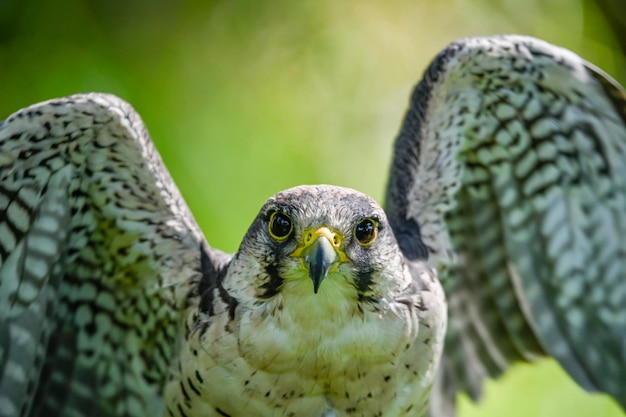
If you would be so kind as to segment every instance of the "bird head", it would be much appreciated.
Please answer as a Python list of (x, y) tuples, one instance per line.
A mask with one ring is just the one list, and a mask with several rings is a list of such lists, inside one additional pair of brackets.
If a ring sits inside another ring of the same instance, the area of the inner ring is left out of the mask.
[(325, 185), (295, 187), (275, 194), (264, 205), (248, 231), (232, 264), (225, 285), (229, 287), (229, 292), (247, 292), (243, 299), (265, 300), (290, 293), (324, 298), (340, 293), (343, 298), (374, 302), (389, 290), (390, 286), (399, 285), (403, 278), (403, 267), (401, 254), (383, 210), (372, 198), (352, 189)]

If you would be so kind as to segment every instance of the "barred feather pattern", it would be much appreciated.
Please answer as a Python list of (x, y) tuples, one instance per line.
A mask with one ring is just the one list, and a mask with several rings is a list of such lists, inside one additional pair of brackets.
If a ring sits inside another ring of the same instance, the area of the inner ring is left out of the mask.
[(484, 377), (497, 377), (514, 360), (530, 361), (542, 354), (553, 356), (584, 389), (609, 393), (626, 409), (626, 256), (626, 97), (623, 89), (606, 75), (571, 52), (532, 38), (517, 36), (463, 39), (445, 48), (431, 65), (415, 90), (402, 129), (396, 141), (387, 198), (389, 220), (406, 228), (417, 223), (433, 264), (439, 267), (449, 306), (449, 327), (440, 380), (433, 391), (432, 415), (454, 415), (454, 395), (459, 389), (478, 399)]
[[(507, 36), (466, 39), (451, 44), (435, 59), (416, 88), (394, 150), (386, 204), (388, 220), (407, 263), (429, 259), (439, 270), (448, 297), (450, 323), (441, 371), (430, 402), (433, 416), (453, 415), (455, 394), (460, 389), (478, 399), (484, 377), (497, 377), (510, 363), (547, 354), (555, 357), (583, 388), (610, 394), (626, 409), (626, 281), (622, 278), (626, 260), (626, 151), (626, 97), (622, 88), (597, 69), (570, 52), (528, 37)], [(140, 118), (129, 105), (116, 97), (89, 93), (41, 103), (17, 112), (0, 124), (0, 417), (63, 415), (68, 416), (139, 416), (163, 414), (162, 388), (169, 374), (176, 386), (177, 369), (171, 369), (184, 338), (182, 315), (200, 304), (200, 280), (207, 286), (220, 280), (230, 256), (209, 248), (154, 148)], [(183, 397), (186, 385), (179, 380)]]
[(178, 347), (183, 307), (199, 278), (201, 234), (153, 146), (141, 119), (127, 103), (113, 96), (98, 94), (77, 95), (38, 104), (15, 113), (0, 124), (0, 416), (134, 416), (157, 415), (164, 410), (161, 390)]

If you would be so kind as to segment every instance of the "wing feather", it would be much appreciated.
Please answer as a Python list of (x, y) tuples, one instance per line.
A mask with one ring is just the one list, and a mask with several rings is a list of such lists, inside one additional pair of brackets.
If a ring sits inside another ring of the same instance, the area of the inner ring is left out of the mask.
[(209, 248), (155, 149), (139, 116), (126, 102), (109, 94), (82, 94), (35, 104), (12, 115), (0, 124), (0, 320), (4, 334), (0, 335), (0, 416), (139, 416), (163, 414), (161, 391), (177, 348), (182, 314), (189, 297), (197, 295), (197, 282), (204, 271), (200, 258), (215, 259), (214, 272), (220, 268), (225, 255)]
[[(514, 360), (532, 360), (543, 353), (554, 357), (584, 389), (609, 393), (626, 409), (626, 270), (626, 95), (617, 83), (571, 52), (532, 38), (517, 36), (464, 39), (449, 45), (433, 62), (414, 91), (404, 123), (396, 142), (387, 195), (387, 212), (394, 230), (402, 231), (417, 225), (432, 262), (437, 266), (448, 297), (450, 324), (439, 383), (435, 388), (434, 415), (451, 415), (455, 391), (462, 390), (478, 398), (484, 376), (496, 377)], [(397, 233), (401, 248), (409, 257), (417, 235)]]

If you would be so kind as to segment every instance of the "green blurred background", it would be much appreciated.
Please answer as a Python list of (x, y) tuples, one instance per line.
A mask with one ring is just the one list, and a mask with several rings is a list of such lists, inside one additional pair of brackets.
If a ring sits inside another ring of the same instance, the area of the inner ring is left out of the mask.
[[(382, 201), (392, 141), (400, 123), (411, 88), (434, 55), (448, 43), (463, 36), (509, 33), (532, 35), (566, 47), (599, 66), (623, 84), (626, 80), (624, 0), (599, 2), (590, 0), (468, 1), (455, 0), (389, 1), (205, 1), (145, 0), (141, 1), (31, 0), (0, 0), (0, 118), (33, 102), (78, 92), (103, 91), (117, 94), (132, 103), (144, 119), (166, 163), (212, 246), (233, 252), (264, 199), (279, 190), (302, 183), (329, 183), (356, 188)], [(478, 407), (461, 398), (460, 416), (543, 416), (620, 416), (624, 415), (610, 399), (584, 393), (550, 360), (539, 364), (517, 366), (498, 381), (487, 384), (485, 398)]]

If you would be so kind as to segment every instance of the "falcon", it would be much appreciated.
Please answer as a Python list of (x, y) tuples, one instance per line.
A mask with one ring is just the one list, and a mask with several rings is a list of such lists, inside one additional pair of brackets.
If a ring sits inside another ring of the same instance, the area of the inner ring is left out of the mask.
[(0, 124), (0, 416), (187, 417), (213, 416), (384, 417), (426, 415), (454, 415), (454, 395), (461, 390), (478, 399), (484, 378), (498, 376), (512, 363), (552, 355), (585, 390), (608, 393), (626, 410), (626, 185), (626, 93), (615, 81), (571, 52), (526, 36), (466, 38), (449, 45), (435, 58), (416, 87), (394, 147), (384, 210), (371, 198), (355, 190), (329, 185), (302, 186), (278, 192), (262, 206), (235, 254), (227, 254), (209, 246), (163, 164), (138, 114), (125, 101), (108, 94), (80, 94), (36, 104), (14, 113)]

